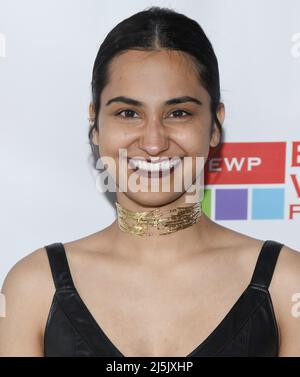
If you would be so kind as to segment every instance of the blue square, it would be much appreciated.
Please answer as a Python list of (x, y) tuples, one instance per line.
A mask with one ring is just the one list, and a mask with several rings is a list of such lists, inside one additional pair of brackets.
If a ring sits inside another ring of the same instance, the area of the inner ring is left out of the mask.
[(284, 219), (284, 192), (285, 192), (284, 188), (272, 188), (268, 189), (252, 189), (252, 219)]

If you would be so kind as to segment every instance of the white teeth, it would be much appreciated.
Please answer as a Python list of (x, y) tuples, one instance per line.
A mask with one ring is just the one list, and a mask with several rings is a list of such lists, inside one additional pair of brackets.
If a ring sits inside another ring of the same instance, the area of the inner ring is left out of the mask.
[(143, 170), (154, 171), (160, 171), (169, 170), (175, 166), (180, 162), (180, 158), (177, 159), (167, 160), (158, 163), (154, 163), (146, 162), (148, 161), (130, 159), (130, 165), (135, 169), (137, 168)]

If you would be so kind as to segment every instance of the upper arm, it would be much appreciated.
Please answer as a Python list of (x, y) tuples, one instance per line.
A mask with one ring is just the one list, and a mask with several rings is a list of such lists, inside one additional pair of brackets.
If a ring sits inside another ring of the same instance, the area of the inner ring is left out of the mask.
[(0, 317), (0, 356), (43, 356), (43, 330), (45, 323), (53, 288), (49, 283), (49, 268), (46, 264), (46, 257), (44, 247), (35, 251), (19, 261), (14, 265), (5, 278), (1, 292), (5, 298), (5, 317)]
[(271, 284), (270, 289), (273, 301), (275, 313), (279, 327), (280, 339), (280, 345), (279, 356), (300, 356), (300, 252), (297, 251), (286, 246), (284, 246), (281, 251), (278, 258), (277, 264)]

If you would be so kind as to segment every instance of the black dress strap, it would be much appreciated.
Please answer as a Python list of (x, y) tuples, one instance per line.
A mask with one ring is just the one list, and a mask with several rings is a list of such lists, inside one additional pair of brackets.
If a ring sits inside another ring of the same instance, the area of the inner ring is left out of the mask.
[(70, 271), (64, 246), (62, 243), (58, 242), (44, 246), (47, 252), (47, 254), (56, 290), (61, 289), (70, 288), (74, 288), (74, 283)]
[(273, 240), (266, 240), (263, 245), (257, 260), (250, 284), (251, 285), (260, 287), (267, 290), (269, 286), (272, 279), (273, 274), (279, 254), (283, 246), (283, 244)]

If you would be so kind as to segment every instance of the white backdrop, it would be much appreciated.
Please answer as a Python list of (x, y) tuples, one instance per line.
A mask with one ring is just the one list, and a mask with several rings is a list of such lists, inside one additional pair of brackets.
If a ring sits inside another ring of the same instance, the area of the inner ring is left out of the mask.
[[(300, 78), (300, 0), (235, 0), (153, 1), (129, 0), (125, 1), (75, 0), (0, 0), (0, 169), (1, 173), (0, 218), (1, 245), (0, 256), (0, 284), (9, 269), (16, 261), (37, 248), (53, 242), (68, 242), (99, 230), (110, 224), (115, 219), (115, 211), (103, 194), (97, 191), (93, 174), (88, 158), (90, 150), (88, 143), (88, 107), (92, 66), (100, 44), (107, 33), (121, 20), (151, 5), (169, 6), (197, 20), (211, 40), (219, 61), (222, 99), (226, 104), (225, 142), (263, 142), (281, 141), (288, 142), (287, 168), (289, 164), (291, 142), (300, 140), (300, 109), (299, 102)], [(220, 221), (223, 225), (262, 239), (274, 239), (300, 250), (299, 228), (300, 214), (292, 220), (288, 219), (286, 206), (284, 220), (232, 220)], [(288, 170), (285, 186), (288, 202), (300, 204), (300, 200), (288, 175), (291, 171), (300, 181), (299, 168)]]

